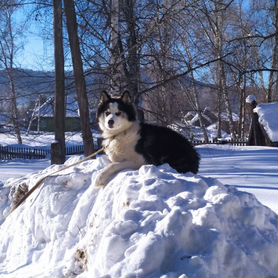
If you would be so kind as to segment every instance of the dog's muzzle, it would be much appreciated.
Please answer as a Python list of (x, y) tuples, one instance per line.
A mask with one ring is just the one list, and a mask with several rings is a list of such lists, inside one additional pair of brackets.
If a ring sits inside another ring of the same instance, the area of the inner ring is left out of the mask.
[(108, 124), (109, 128), (113, 128), (114, 122), (114, 120), (110, 119), (108, 122)]

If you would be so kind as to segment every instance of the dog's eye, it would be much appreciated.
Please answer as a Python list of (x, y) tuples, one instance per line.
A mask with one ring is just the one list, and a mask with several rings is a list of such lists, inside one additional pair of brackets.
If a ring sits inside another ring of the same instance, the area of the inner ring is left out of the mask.
[(109, 116), (111, 113), (108, 111), (106, 111), (105, 114), (107, 116)]
[(116, 116), (120, 116), (121, 114), (121, 112), (116, 112), (115, 114)]

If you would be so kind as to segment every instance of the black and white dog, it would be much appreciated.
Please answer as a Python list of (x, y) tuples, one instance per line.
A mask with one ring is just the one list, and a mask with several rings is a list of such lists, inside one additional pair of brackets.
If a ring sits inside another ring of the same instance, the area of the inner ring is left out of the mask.
[(103, 144), (106, 153), (112, 163), (102, 170), (96, 181), (96, 186), (105, 186), (114, 174), (124, 169), (136, 169), (145, 164), (150, 164), (159, 165), (167, 163), (177, 171), (182, 173), (189, 172), (197, 173), (199, 166), (199, 158), (198, 154), (189, 142), (181, 135), (168, 128), (143, 123), (139, 123), (136, 119), (136, 111), (134, 106), (131, 101), (130, 94), (126, 90), (121, 97), (116, 98), (110, 96), (103, 91), (98, 108), (97, 115), (99, 126), (102, 132)]

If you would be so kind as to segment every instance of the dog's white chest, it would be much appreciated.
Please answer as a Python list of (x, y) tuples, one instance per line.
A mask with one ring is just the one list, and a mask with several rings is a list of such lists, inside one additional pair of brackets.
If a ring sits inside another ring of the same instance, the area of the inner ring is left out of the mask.
[(136, 163), (137, 164), (142, 165), (146, 162), (145, 161), (142, 155), (139, 154), (135, 151), (135, 147), (138, 141), (139, 137), (138, 133), (133, 130), (129, 130), (129, 131), (123, 133), (117, 136), (113, 139), (106, 139), (103, 143), (103, 144), (106, 148), (105, 147), (105, 152), (108, 156), (111, 161), (114, 162), (132, 161)]
[[(114, 139), (112, 140), (111, 140), (105, 150), (105, 151), (109, 158), (112, 162), (120, 162), (126, 160), (127, 156), (127, 148), (125, 148), (123, 143), (120, 140)], [(130, 147), (128, 148), (130, 149)], [(128, 151), (130, 152), (130, 150)]]

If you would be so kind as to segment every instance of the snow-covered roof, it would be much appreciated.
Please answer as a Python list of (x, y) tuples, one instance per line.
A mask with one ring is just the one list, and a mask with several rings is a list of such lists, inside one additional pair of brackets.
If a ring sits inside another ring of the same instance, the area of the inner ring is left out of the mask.
[[(50, 97), (43, 103), (38, 107), (35, 110), (35, 116), (38, 117), (38, 116), (43, 117), (54, 117), (54, 98), (52, 97)], [(79, 117), (79, 110), (77, 101), (73, 98), (72, 97), (68, 97), (66, 101), (66, 117)]]
[[(227, 187), (214, 179), (191, 174), (179, 174), (167, 165), (157, 167), (150, 165), (143, 166), (137, 171), (126, 170), (120, 173), (104, 188), (96, 188), (94, 182), (100, 170), (110, 163), (104, 155), (47, 179), (35, 198), (30, 198), (9, 216), (1, 226), (0, 233), (0, 274), (8, 278), (21, 277), (58, 277), (71, 277), (81, 274), (77, 277), (187, 277), (277, 277), (278, 261), (278, 250), (277, 215), (269, 209), (258, 202), (254, 195), (236, 190), (234, 187)], [(7, 212), (10, 205), (8, 195), (13, 198), (7, 187), (1, 187), (1, 196), (0, 217)], [(31, 187), (40, 177), (58, 169), (52, 165), (40, 175), (36, 174), (30, 175), (20, 181)], [(74, 157), (67, 164), (76, 162), (78, 158)]]
[[(197, 113), (196, 113), (194, 117), (189, 121), (187, 122), (191, 125), (194, 125), (199, 119), (199, 117)], [(213, 124), (213, 119), (210, 118), (209, 115), (204, 114), (206, 113), (202, 113), (202, 117), (208, 121), (209, 123)], [(221, 115), (221, 119), (224, 121), (228, 121), (228, 114), (226, 112), (222, 112)], [(237, 121), (239, 120), (239, 116), (235, 113), (232, 113), (232, 117), (233, 121)]]
[(275, 103), (266, 103), (257, 105), (257, 106), (253, 111), (257, 113), (259, 117), (259, 121), (260, 123), (264, 128), (269, 138), (272, 142), (278, 142), (278, 102), (273, 102)]
[(251, 104), (252, 102), (256, 101), (256, 96), (252, 95), (248, 95), (246, 98), (245, 102), (246, 100), (246, 104), (247, 103)]
[[(199, 122), (199, 116), (197, 113), (189, 122), (190, 125), (194, 125), (194, 122), (195, 124), (198, 120)], [(202, 117), (208, 121), (208, 122), (212, 124), (212, 119), (208, 116), (206, 114), (202, 113)]]

